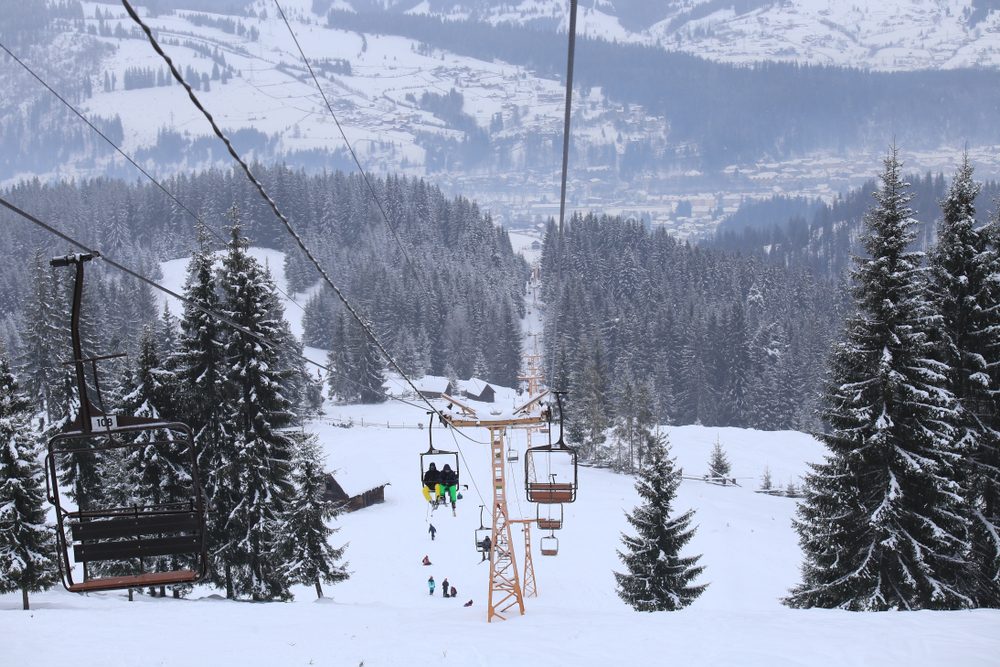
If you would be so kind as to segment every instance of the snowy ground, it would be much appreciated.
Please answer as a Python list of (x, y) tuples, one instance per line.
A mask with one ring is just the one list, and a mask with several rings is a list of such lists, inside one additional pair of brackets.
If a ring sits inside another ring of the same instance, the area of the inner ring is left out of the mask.
[[(557, 558), (534, 557), (539, 597), (526, 599), (526, 614), (501, 623), (486, 624), (487, 569), (474, 549), (474, 530), (479, 524), (477, 489), (466, 490), (456, 518), (443, 509), (430, 516), (419, 492), (418, 453), (426, 448), (426, 432), (413, 428), (357, 427), (345, 429), (318, 422), (310, 427), (321, 436), (329, 461), (349, 493), (357, 493), (375, 478), (390, 482), (385, 503), (341, 518), (335, 543), (347, 542), (352, 579), (327, 591), (333, 599), (318, 604), (310, 587), (297, 587), (295, 602), (262, 604), (219, 600), (216, 591), (199, 588), (190, 600), (152, 600), (140, 596), (133, 604), (117, 593), (76, 596), (57, 590), (33, 596), (33, 612), (20, 612), (18, 595), (0, 596), (0, 627), (4, 628), (0, 665), (138, 665), (398, 665), (431, 660), (460, 665), (543, 664), (607, 665), (636, 664), (732, 665), (995, 665), (1000, 647), (1000, 611), (863, 614), (820, 610), (801, 611), (784, 608), (777, 599), (796, 581), (799, 554), (790, 522), (795, 501), (753, 493), (751, 479), (741, 487), (720, 487), (692, 480), (682, 483), (676, 508), (695, 507), (698, 530), (690, 550), (702, 554), (708, 590), (689, 609), (677, 613), (638, 614), (615, 597), (613, 576), (619, 532), (626, 529), (624, 514), (637, 501), (629, 478), (601, 470), (581, 468), (579, 501), (568, 507)], [(807, 435), (682, 426), (669, 430), (676, 457), (688, 473), (703, 474), (711, 445), (718, 436), (732, 458), (736, 477), (757, 477), (767, 464), (778, 481), (801, 473), (807, 460), (819, 458), (822, 448)], [(336, 408), (360, 419), (415, 425), (424, 416), (402, 404), (392, 403), (380, 407)], [(486, 494), (488, 447), (460, 439), (464, 482), (475, 480)], [(427, 575), (450, 580), (460, 592), (456, 601), (426, 595)], [(454, 449), (450, 435), (437, 428), (436, 445)], [(530, 514), (523, 497), (511, 504), (511, 514)], [(439, 529), (435, 542), (428, 539), (428, 519)], [(419, 565), (425, 553), (433, 561), (431, 568)], [(469, 432), (482, 441), (485, 433)]]
[[(71, 664), (78, 667), (230, 665), (272, 667), (297, 665), (372, 666), (436, 662), (459, 665), (610, 665), (637, 664), (803, 666), (923, 665), (994, 666), (1000, 654), (1000, 611), (873, 613), (787, 609), (779, 600), (797, 580), (800, 555), (791, 523), (795, 500), (753, 493), (766, 465), (777, 485), (799, 480), (809, 461), (821, 460), (823, 447), (805, 434), (687, 426), (667, 429), (676, 458), (687, 475), (704, 475), (712, 445), (719, 439), (729, 456), (739, 488), (686, 479), (680, 487), (675, 509), (695, 508), (698, 529), (689, 551), (701, 554), (709, 589), (689, 608), (675, 613), (636, 614), (616, 597), (614, 583), (620, 532), (628, 529), (624, 516), (638, 501), (630, 477), (581, 467), (579, 501), (567, 507), (557, 558), (542, 557), (537, 551), (541, 533), (532, 531), (538, 597), (525, 599), (526, 615), (486, 624), (488, 569), (473, 546), (482, 495), (488, 494), (489, 458), (486, 431), (465, 431), (474, 441), (437, 427), (435, 446), (461, 452), (462, 482), (469, 484), (455, 518), (444, 508), (431, 514), (420, 493), (419, 453), (428, 447), (424, 412), (395, 401), (376, 406), (327, 406), (327, 416), (308, 425), (320, 437), (331, 469), (349, 494), (389, 481), (385, 503), (340, 518), (334, 544), (346, 543), (351, 579), (326, 591), (330, 598), (317, 603), (312, 587), (297, 587), (291, 604), (231, 602), (204, 586), (186, 600), (138, 598), (130, 604), (122, 593), (75, 595), (58, 589), (32, 596), (32, 612), (20, 611), (20, 594), (0, 595), (0, 666)], [(523, 477), (523, 457), (506, 472), (513, 494), (509, 509), (512, 516), (535, 517), (518, 483)], [(440, 583), (446, 577), (458, 590), (458, 601), (428, 596), (425, 581), (430, 574)], [(184, 262), (165, 265), (166, 281), (176, 280)], [(499, 390), (497, 401), (505, 407), (515, 400), (512, 390)], [(514, 449), (523, 449), (523, 434), (513, 435)], [(356, 426), (341, 429), (332, 422), (347, 419)], [(427, 534), (431, 521), (438, 530), (435, 542)], [(281, 264), (269, 255), (272, 271)], [(426, 554), (434, 565), (419, 564)]]

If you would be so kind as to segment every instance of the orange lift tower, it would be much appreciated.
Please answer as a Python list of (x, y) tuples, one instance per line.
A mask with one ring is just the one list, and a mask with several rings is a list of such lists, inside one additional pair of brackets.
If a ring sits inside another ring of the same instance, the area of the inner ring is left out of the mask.
[(509, 517), (507, 502), (507, 483), (505, 473), (505, 439), (507, 429), (535, 427), (549, 422), (549, 407), (542, 402), (548, 392), (544, 391), (507, 414), (492, 414), (487, 418), (480, 418), (474, 409), (447, 395), (441, 396), (450, 406), (442, 414), (443, 419), (452, 426), (458, 428), (468, 427), (485, 428), (490, 431), (492, 483), (492, 519), (490, 561), (490, 584), (488, 598), (487, 620), (491, 623), (494, 617), (504, 621), (515, 607), (520, 615), (524, 614), (523, 592), (517, 567), (511, 531), (513, 520)]
[[(528, 396), (538, 396), (543, 392), (544, 380), (542, 369), (542, 357), (538, 348), (538, 339), (539, 333), (531, 333), (527, 335), (534, 339), (532, 353), (525, 355), (526, 373), (517, 377), (520, 381), (525, 382)], [(536, 433), (544, 435), (548, 433), (550, 428), (549, 422), (524, 427), (526, 440), (525, 449), (529, 450), (533, 447), (532, 436)], [(531, 468), (528, 472), (529, 478), (535, 479), (534, 463), (532, 459), (528, 458), (525, 463)], [(508, 449), (508, 461), (516, 460), (516, 450)]]

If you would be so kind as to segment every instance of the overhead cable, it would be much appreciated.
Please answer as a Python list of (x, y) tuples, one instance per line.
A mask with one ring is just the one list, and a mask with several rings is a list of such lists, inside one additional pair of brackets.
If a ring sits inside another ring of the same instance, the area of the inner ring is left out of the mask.
[(411, 260), (395, 228), (389, 219), (385, 209), (374, 188), (368, 176), (339, 121), (325, 92), (319, 82), (315, 72), (285, 14), (278, 0), (273, 0), (298, 50), (300, 55), (310, 74), (351, 156), (363, 178), (375, 203), (401, 252), (413, 271), (417, 273), (415, 265)]
[[(128, 0), (121, 1), (130, 16), (139, 26), (156, 52), (166, 63), (173, 77), (185, 88), (191, 101), (207, 119), (217, 137), (225, 144), (229, 153), (240, 166), (257, 191), (320, 274), (323, 280), (335, 293), (349, 313), (358, 323), (362, 330), (392, 367), (424, 401), (428, 407), (443, 419), (443, 415), (419, 390), (377, 337), (371, 327), (357, 311), (340, 288), (335, 284), (296, 231), (287, 217), (282, 213), (273, 199), (268, 194), (259, 180), (255, 177), (246, 161), (239, 155), (228, 138), (218, 125), (210, 112), (204, 107), (172, 60), (161, 47), (149, 27), (141, 18)], [(464, 438), (473, 439), (463, 433)]]
[[(226, 241), (223, 236), (197, 214), (184, 204), (163, 185), (140, 165), (92, 122), (87, 118), (28, 65), (1, 42), (0, 47), (5, 52), (91, 129), (139, 171), (150, 181), (192, 218), (203, 226), (225, 246)], [(292, 295), (286, 292), (280, 286), (275, 287), (285, 298), (304, 312), (304, 307), (296, 301)]]
[[(0, 205), (83, 251), (98, 257), (110, 266), (191, 307), (257, 341), (273, 351), (280, 351), (277, 344), (261, 335), (246, 328), (225, 315), (204, 306), (119, 263), (110, 257), (92, 248), (28, 213), (0, 196)], [(342, 378), (360, 387), (365, 385), (325, 365), (311, 359), (300, 353), (295, 353), (296, 357), (305, 362), (331, 374)], [(423, 410), (423, 406), (389, 394), (389, 399)]]

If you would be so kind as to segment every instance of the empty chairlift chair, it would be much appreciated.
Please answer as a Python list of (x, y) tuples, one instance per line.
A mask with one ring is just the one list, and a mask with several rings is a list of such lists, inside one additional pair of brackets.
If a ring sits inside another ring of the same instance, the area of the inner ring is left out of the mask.
[(557, 443), (527, 449), (525, 456), (525, 488), (528, 501), (543, 504), (554, 504), (571, 503), (575, 501), (578, 484), (577, 457), (576, 451), (564, 443), (562, 426), (563, 418), (560, 393), (554, 392), (559, 403), (560, 421), (560, 434)]
[(563, 525), (563, 521), (564, 517), (562, 504), (540, 503), (537, 505), (536, 522), (539, 529), (551, 531), (561, 529)]
[(551, 532), (550, 535), (543, 537), (540, 541), (540, 551), (543, 556), (558, 556), (559, 544), (558, 538)]
[[(205, 513), (190, 430), (186, 425), (115, 415), (115, 425), (102, 432), (64, 432), (53, 437), (49, 442), (46, 465), (49, 499), (55, 509), (63, 584), (70, 592), (86, 592), (195, 583), (204, 576), (206, 568)], [(183, 486), (185, 492), (158, 503), (138, 502), (128, 505), (100, 504), (83, 509), (67, 507), (60, 493), (56, 471), (64, 459), (105, 455), (137, 449), (153, 447), (160, 451), (172, 450), (188, 462), (188, 477)], [(109, 415), (88, 418), (110, 420)]]
[[(65, 588), (73, 593), (196, 583), (206, 574), (205, 511), (191, 429), (183, 423), (104, 412), (97, 372), (97, 361), (123, 355), (83, 358), (79, 330), (84, 263), (94, 258), (92, 254), (55, 258), (52, 266), (77, 266), (71, 325), (75, 373), (81, 408), (75, 420), (49, 440), (45, 465), (48, 498), (55, 510), (60, 569)], [(138, 488), (134, 494), (127, 489), (131, 481), (127, 466), (120, 466), (130, 452), (139, 451), (172, 462), (175, 482), (169, 490), (157, 489), (158, 499), (142, 498)], [(104, 479), (98, 474), (88, 482), (92, 488), (85, 488), (79, 478), (73, 495), (77, 505), (68, 504), (61, 495), (57, 469), (87, 465), (95, 471), (108, 470)], [(93, 371), (93, 385), (101, 410), (90, 401), (84, 368), (89, 364)], [(112, 481), (120, 486), (112, 498), (130, 497), (129, 502), (106, 501)]]

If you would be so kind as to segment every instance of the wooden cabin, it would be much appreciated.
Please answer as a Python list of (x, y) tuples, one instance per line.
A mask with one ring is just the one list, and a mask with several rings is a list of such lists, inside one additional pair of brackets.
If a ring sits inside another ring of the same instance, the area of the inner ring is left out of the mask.
[(485, 382), (476, 378), (472, 378), (465, 383), (465, 388), (462, 395), (472, 400), (487, 403), (493, 403), (495, 400), (495, 391), (492, 386)]
[(435, 399), (440, 398), (444, 395), (450, 395), (454, 393), (454, 388), (452, 384), (446, 377), (430, 376), (426, 376), (414, 382), (421, 396), (428, 399)]
[(326, 473), (324, 480), (325, 484), (324, 499), (333, 502), (343, 503), (347, 512), (352, 512), (385, 501), (384, 490), (388, 483), (382, 483), (353, 496), (349, 495), (337, 481), (331, 473)]

